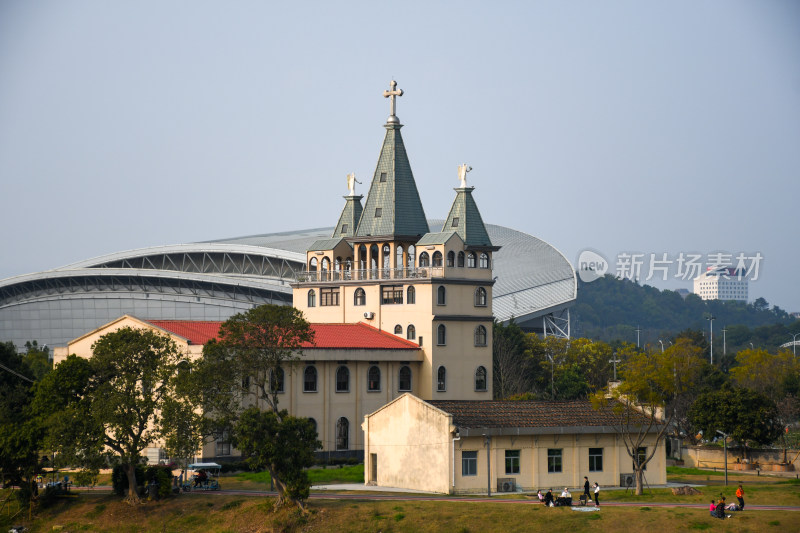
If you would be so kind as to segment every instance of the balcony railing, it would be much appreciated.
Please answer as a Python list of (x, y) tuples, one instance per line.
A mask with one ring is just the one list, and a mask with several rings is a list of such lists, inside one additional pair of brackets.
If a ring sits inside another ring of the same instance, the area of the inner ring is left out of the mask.
[(351, 270), (332, 270), (300, 271), (295, 273), (295, 280), (298, 282), (329, 282), (352, 281), (379, 280), (398, 280), (421, 279), (443, 276), (444, 271), (444, 267), (420, 267), (416, 268), (386, 269)]

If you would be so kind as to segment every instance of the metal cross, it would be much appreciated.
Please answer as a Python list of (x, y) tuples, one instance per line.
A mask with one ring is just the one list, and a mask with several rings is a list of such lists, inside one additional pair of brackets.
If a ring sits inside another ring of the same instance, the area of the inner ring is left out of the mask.
[(608, 361), (613, 364), (613, 381), (617, 382), (617, 374), (616, 367), (617, 363), (622, 362), (617, 357), (616, 353), (614, 353), (612, 359)]
[(383, 93), (383, 97), (390, 98), (390, 104), (391, 116), (396, 116), (396, 97), (403, 95), (403, 89), (396, 89), (397, 85), (396, 81), (392, 80), (390, 85), (392, 90), (388, 91), (386, 89)]

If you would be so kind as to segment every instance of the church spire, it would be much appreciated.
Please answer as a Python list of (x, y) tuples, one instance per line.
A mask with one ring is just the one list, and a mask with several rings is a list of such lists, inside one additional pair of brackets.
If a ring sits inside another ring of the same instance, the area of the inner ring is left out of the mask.
[(355, 237), (413, 238), (428, 233), (429, 229), (400, 131), (401, 125), (396, 114), (396, 97), (403, 96), (403, 91), (396, 88), (396, 82), (392, 81), (390, 91), (384, 91), (383, 95), (391, 100), (391, 113), (385, 125), (386, 133), (380, 155)]
[(345, 196), (346, 203), (341, 215), (332, 235), (333, 239), (352, 237), (355, 233), (360, 218), (363, 210), (361, 202), (363, 196), (355, 194), (355, 184), (359, 182), (355, 178), (355, 173), (347, 174), (347, 180), (349, 191), (348, 196)]
[(496, 249), (492, 244), (476, 203), (472, 195), (473, 187), (466, 187), (466, 174), (473, 169), (465, 164), (458, 166), (458, 173), (461, 186), (454, 189), (457, 193), (447, 218), (441, 231), (455, 231), (462, 239), (467, 247), (486, 248)]

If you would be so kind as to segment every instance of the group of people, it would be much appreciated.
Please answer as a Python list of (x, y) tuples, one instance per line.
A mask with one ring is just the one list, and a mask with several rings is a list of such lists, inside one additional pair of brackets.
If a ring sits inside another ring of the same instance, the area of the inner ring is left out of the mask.
[(744, 508), (744, 491), (741, 483), (736, 490), (736, 496), (739, 503), (732, 503), (728, 505), (726, 502), (726, 497), (720, 493), (720, 499), (716, 501), (712, 499), (710, 503), (709, 511), (711, 516), (716, 518), (723, 519), (732, 517), (726, 512), (733, 511), (742, 511)]
[[(549, 507), (564, 505), (572, 505), (572, 495), (566, 486), (560, 496), (556, 498), (553, 494), (552, 489), (550, 489), (544, 494), (539, 490), (537, 494), (539, 501)], [(591, 487), (587, 476), (584, 476), (584, 489), (583, 496), (585, 496), (585, 501), (588, 502), (592, 500), (590, 490), (593, 489), (595, 506), (599, 507), (599, 499), (600, 485), (596, 482)]]

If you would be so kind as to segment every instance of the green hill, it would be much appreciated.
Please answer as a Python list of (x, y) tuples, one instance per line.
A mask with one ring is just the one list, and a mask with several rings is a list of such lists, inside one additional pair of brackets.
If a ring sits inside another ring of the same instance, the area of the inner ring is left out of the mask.
[(641, 285), (629, 280), (607, 275), (590, 283), (579, 283), (577, 303), (572, 309), (574, 335), (606, 341), (621, 340), (636, 342), (636, 328), (640, 329), (640, 343), (658, 344), (659, 338), (665, 342), (679, 332), (686, 330), (701, 330), (708, 338), (710, 326), (707, 316), (714, 315), (714, 340), (715, 350), (722, 347), (724, 327), (728, 351), (734, 351), (738, 348), (749, 347), (749, 343), (773, 351), (781, 344), (791, 341), (790, 331), (794, 333), (800, 332), (800, 320), (795, 320), (785, 311), (776, 306), (771, 307), (762, 297), (751, 303), (728, 301), (705, 301), (691, 293), (684, 299), (674, 290), (663, 290), (647, 285)]

